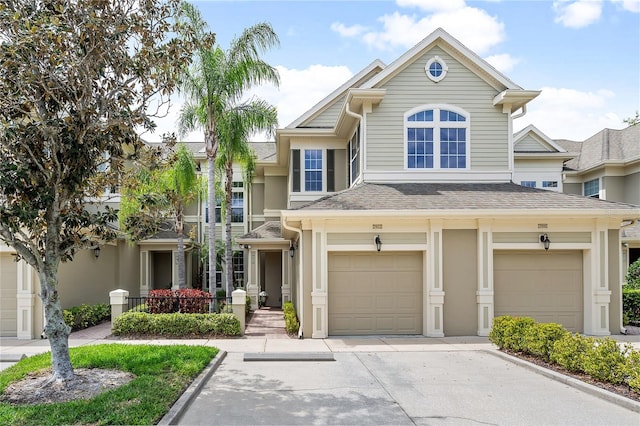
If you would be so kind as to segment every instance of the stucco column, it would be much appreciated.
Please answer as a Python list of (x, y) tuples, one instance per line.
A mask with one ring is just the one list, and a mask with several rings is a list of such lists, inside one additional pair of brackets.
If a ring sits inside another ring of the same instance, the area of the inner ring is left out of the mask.
[(605, 223), (598, 223), (597, 229), (593, 234), (592, 244), (593, 248), (590, 252), (587, 260), (590, 265), (586, 269), (590, 271), (591, 279), (585, 279), (584, 333), (589, 335), (602, 336), (610, 335), (609, 318), (609, 307), (611, 296), (611, 292), (609, 289), (609, 277), (608, 238), (608, 231)]
[(248, 259), (247, 276), (247, 292), (251, 300), (251, 309), (253, 310), (258, 309), (259, 278), (259, 264), (258, 251), (254, 249), (250, 249), (249, 245)]
[(426, 315), (426, 329), (422, 332), (428, 337), (444, 337), (443, 313), (445, 292), (443, 288), (442, 271), (442, 225), (441, 221), (432, 221), (429, 235), (427, 255), (427, 292)]
[(244, 336), (246, 317), (245, 319), (246, 311), (246, 292), (241, 289), (237, 289), (232, 292), (232, 310), (234, 315), (237, 316), (240, 321), (240, 335)]
[(17, 277), (15, 285), (17, 286), (17, 328), (16, 333), (18, 339), (34, 339), (42, 330), (36, 330), (34, 318), (36, 314), (35, 310), (36, 294), (36, 290), (34, 284), (34, 279), (33, 268), (27, 264), (24, 260), (20, 260), (17, 265)]
[(111, 309), (111, 319), (112, 323), (118, 316), (127, 311), (128, 305), (128, 300), (129, 292), (121, 289), (111, 291), (109, 294)]
[(145, 297), (149, 295), (150, 275), (149, 252), (150, 251), (144, 250), (140, 252), (140, 296)]
[(291, 300), (291, 292), (292, 270), (291, 265), (294, 259), (290, 257), (290, 253), (288, 248), (282, 250), (282, 285), (281, 289), (282, 301), (283, 304)]
[(319, 227), (314, 227), (312, 242), (312, 254), (313, 258), (312, 267), (312, 290), (311, 294), (312, 302), (312, 338), (324, 338), (328, 337), (328, 318), (327, 301), (328, 297), (327, 292), (327, 262), (326, 241), (326, 235), (323, 224)]
[(491, 330), (494, 313), (493, 265), (492, 233), (489, 225), (484, 224), (480, 224), (478, 232), (478, 246), (477, 250), (478, 254), (478, 285), (476, 293), (476, 301), (478, 309), (478, 336), (488, 336)]

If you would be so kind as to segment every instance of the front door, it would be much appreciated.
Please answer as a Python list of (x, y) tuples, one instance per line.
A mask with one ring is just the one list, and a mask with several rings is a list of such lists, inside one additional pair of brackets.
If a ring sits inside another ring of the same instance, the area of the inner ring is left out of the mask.
[(264, 253), (264, 269), (263, 290), (268, 294), (265, 306), (277, 308), (282, 308), (282, 251), (269, 251)]

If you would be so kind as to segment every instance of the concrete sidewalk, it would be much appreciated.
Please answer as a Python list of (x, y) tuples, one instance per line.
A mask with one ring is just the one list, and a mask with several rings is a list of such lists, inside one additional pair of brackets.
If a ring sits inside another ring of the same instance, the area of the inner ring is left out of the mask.
[[(466, 424), (480, 422), (503, 424), (639, 424), (640, 404), (636, 403), (637, 412), (613, 402), (615, 395), (596, 389), (591, 390), (592, 394), (577, 389), (583, 382), (573, 384), (561, 375), (555, 379), (503, 358), (487, 338), (474, 336), (438, 338), (386, 336), (352, 337), (300, 340), (272, 330), (237, 338), (221, 339), (166, 339), (128, 340), (111, 338), (110, 323), (71, 334), (69, 341), (70, 347), (113, 343), (136, 344), (178, 344), (214, 346), (221, 350), (216, 366), (209, 366), (197, 389), (192, 385), (174, 407), (166, 423), (195, 424), (223, 423), (228, 424), (364, 424), (383, 423), (406, 424)], [(49, 352), (48, 340), (23, 340), (0, 338), (0, 355), (9, 357)], [(336, 361), (271, 361), (243, 362), (245, 353), (296, 354), (332, 353)], [(611, 337), (640, 349), (640, 335), (620, 335)], [(0, 369), (13, 363), (1, 362)]]

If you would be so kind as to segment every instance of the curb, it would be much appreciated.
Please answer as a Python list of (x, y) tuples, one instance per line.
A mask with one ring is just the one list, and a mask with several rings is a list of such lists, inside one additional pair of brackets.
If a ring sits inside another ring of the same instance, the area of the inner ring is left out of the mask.
[(214, 373), (225, 358), (228, 353), (225, 351), (220, 351), (194, 380), (159, 422), (158, 425), (176, 425), (179, 420), (194, 399), (199, 393), (205, 383)]
[(640, 403), (628, 398), (619, 395), (609, 391), (574, 378), (537, 365), (525, 360), (513, 356), (497, 350), (483, 350), (483, 352), (488, 353), (533, 371), (546, 377), (577, 389), (594, 396), (635, 412), (640, 413)]

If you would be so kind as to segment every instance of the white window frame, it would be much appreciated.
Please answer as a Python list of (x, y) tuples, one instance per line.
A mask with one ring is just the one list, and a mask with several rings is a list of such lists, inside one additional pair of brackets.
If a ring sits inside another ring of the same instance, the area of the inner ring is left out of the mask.
[[(411, 109), (404, 113), (403, 123), (404, 157), (404, 167), (406, 171), (420, 172), (441, 171), (461, 171), (470, 170), (471, 132), (470, 126), (471, 118), (470, 113), (461, 108), (452, 105), (444, 104), (426, 104)], [(431, 128), (434, 130), (433, 141), (434, 145), (433, 150), (434, 164), (434, 168), (408, 168), (408, 128)], [(441, 161), (440, 132), (440, 128), (462, 128), (466, 129), (465, 154), (465, 168), (440, 168)], [(434, 120), (430, 122), (409, 122), (408, 119), (412, 115), (425, 110), (433, 110)], [(445, 110), (453, 112), (463, 116), (467, 119), (463, 122), (445, 121), (440, 121), (440, 110)]]
[[(361, 174), (360, 165), (361, 145), (360, 134), (360, 126), (358, 125), (354, 133), (349, 141), (349, 179), (350, 185), (354, 185), (355, 182), (357, 182)], [(354, 164), (356, 165), (357, 172), (354, 178), (353, 174)], [(355, 154), (351, 154), (354, 152), (355, 150)]]
[[(448, 67), (446, 63), (443, 59), (436, 55), (427, 61), (425, 68), (425, 72), (428, 78), (434, 82), (438, 82), (444, 79), (448, 72)], [(431, 73), (430, 66), (435, 63), (439, 63), (442, 69), (440, 76), (435, 76)]]
[[(537, 186), (537, 182), (534, 180), (521, 180), (520, 185), (524, 187), (536, 188)], [(533, 185), (534, 186), (529, 185), (525, 185), (525, 183), (532, 183)]]
[[(327, 168), (326, 159), (326, 150), (321, 148), (311, 148), (305, 149), (301, 152), (300, 160), (302, 164), (300, 169), (302, 174), (301, 183), (301, 191), (304, 187), (304, 191), (300, 192), (313, 193), (321, 193), (326, 192), (326, 166)], [(307, 171), (316, 172), (320, 171), (321, 181), (321, 188), (318, 190), (307, 190)], [(307, 153), (312, 151), (316, 151), (320, 152), (321, 158), (320, 156), (321, 165), (320, 169), (314, 168), (307, 169), (306, 159)]]

